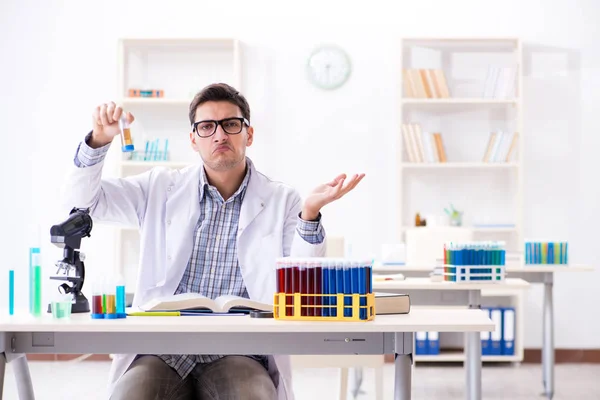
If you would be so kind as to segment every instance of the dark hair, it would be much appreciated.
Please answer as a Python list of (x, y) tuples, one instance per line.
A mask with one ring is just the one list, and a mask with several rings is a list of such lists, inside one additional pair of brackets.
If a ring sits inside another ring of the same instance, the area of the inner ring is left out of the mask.
[(227, 101), (239, 107), (243, 117), (250, 121), (250, 110), (248, 102), (243, 95), (239, 93), (236, 89), (229, 85), (224, 83), (215, 83), (217, 84), (212, 84), (204, 88), (196, 94), (189, 107), (189, 116), (190, 124), (193, 125), (195, 121), (196, 109), (202, 104), (209, 101)]

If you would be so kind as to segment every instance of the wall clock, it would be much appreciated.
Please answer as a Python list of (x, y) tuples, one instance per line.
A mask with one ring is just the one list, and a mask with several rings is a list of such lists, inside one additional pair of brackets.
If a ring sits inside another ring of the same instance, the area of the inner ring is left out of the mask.
[(308, 59), (307, 66), (307, 73), (309, 81), (318, 87), (328, 90), (336, 89), (344, 84), (349, 78), (351, 70), (351, 64), (350, 59), (344, 50), (336, 46), (327, 45), (318, 48), (312, 52)]

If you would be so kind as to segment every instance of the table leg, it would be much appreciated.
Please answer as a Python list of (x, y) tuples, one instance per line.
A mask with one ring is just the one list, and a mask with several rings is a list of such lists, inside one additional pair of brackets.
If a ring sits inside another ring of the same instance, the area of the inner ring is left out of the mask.
[(412, 363), (412, 354), (395, 354), (395, 385), (394, 400), (411, 400), (411, 385)]
[(3, 353), (0, 353), (0, 400), (2, 400), (3, 396), (3, 391), (4, 377), (5, 373), (6, 361), (5, 357)]
[(11, 357), (10, 363), (13, 368), (20, 400), (35, 400), (34, 392), (30, 373), (27, 360), (25, 354), (15, 355), (15, 358)]
[[(482, 392), (481, 371), (482, 367), (481, 346), (481, 336), (479, 332), (469, 332), (465, 334), (466, 336), (465, 360), (466, 368), (466, 381), (467, 385), (466, 390), (466, 398), (469, 400), (481, 400), (482, 396)], [(469, 291), (469, 309), (481, 309), (481, 292), (477, 290)]]
[(552, 274), (546, 277), (544, 284), (544, 297), (543, 320), (543, 337), (542, 360), (544, 394), (548, 399), (552, 399), (554, 394), (554, 370), (555, 358), (554, 339), (553, 303), (553, 283)]
[(354, 370), (354, 387), (352, 391), (353, 395), (353, 398), (357, 398), (360, 393), (362, 393), (361, 388), (363, 380), (363, 368), (361, 367), (355, 367)]

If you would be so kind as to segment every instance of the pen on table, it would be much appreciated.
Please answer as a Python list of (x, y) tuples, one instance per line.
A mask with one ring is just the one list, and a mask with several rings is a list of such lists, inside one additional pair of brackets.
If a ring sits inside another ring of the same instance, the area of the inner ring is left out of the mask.
[(177, 311), (172, 311), (174, 312), (133, 312), (127, 313), (127, 316), (181, 316), (181, 312)]

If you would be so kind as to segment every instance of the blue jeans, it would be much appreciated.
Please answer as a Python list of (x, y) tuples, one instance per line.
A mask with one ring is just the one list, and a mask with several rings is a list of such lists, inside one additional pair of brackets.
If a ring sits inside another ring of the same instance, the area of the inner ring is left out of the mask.
[(110, 400), (263, 400), (275, 400), (277, 396), (277, 391), (269, 374), (261, 363), (249, 357), (233, 355), (222, 358), (208, 364), (198, 364), (184, 380), (158, 356), (147, 355), (136, 359), (117, 383)]

